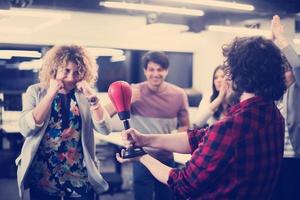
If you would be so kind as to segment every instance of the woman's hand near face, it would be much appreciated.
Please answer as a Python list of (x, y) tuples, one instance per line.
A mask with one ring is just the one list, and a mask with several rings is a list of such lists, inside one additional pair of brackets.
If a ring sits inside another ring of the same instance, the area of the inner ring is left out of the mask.
[(81, 81), (79, 81), (76, 85), (77, 89), (84, 94), (85, 97), (89, 98), (90, 96), (94, 96), (95, 94), (95, 92), (90, 86), (87, 82), (88, 81), (83, 80)]
[(226, 95), (227, 91), (229, 87), (229, 85), (227, 81), (225, 80), (224, 80), (221, 85), (218, 97), (221, 101), (223, 101)]
[(216, 111), (221, 104), (225, 101), (225, 98), (229, 88), (229, 82), (225, 80), (224, 80), (221, 85), (220, 89), (219, 94), (210, 104), (210, 108), (213, 113), (216, 112)]
[(54, 96), (58, 93), (58, 91), (64, 88), (64, 86), (62, 80), (52, 79), (50, 79), (48, 93), (49, 95)]

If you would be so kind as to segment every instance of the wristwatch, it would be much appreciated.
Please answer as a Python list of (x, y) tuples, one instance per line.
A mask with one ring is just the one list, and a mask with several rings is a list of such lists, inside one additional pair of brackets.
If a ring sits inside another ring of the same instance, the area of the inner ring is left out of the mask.
[(95, 105), (99, 102), (99, 98), (96, 96), (92, 96), (88, 98), (88, 101), (92, 107), (93, 106)]

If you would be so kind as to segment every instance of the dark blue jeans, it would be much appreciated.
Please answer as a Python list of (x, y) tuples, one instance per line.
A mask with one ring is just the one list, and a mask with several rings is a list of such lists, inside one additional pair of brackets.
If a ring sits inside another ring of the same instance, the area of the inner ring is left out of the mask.
[[(172, 192), (167, 185), (163, 184), (154, 178), (147, 168), (143, 165), (139, 163), (135, 162), (134, 164), (133, 162), (133, 168), (134, 190), (134, 194), (135, 200), (170, 200), (174, 199)], [(174, 160), (170, 160), (163, 163), (171, 167), (174, 167)]]
[(53, 196), (46, 193), (45, 192), (33, 189), (30, 189), (30, 200), (95, 200), (95, 195), (93, 191), (90, 192), (86, 194), (81, 196), (82, 197), (67, 197)]

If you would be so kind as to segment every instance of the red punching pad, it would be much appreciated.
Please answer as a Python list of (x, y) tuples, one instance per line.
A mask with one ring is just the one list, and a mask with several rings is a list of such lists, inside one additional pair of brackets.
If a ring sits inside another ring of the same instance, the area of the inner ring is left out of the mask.
[[(128, 120), (130, 117), (130, 110), (132, 91), (130, 86), (127, 82), (123, 81), (116, 81), (110, 85), (108, 90), (108, 94), (118, 114), (121, 121), (122, 119), (125, 130), (129, 129), (130, 125)], [(140, 147), (136, 147), (132, 146), (122, 151), (121, 156), (126, 159), (135, 157), (140, 156), (145, 154), (145, 151)]]
[(132, 91), (131, 87), (127, 82), (123, 81), (115, 81), (117, 82), (113, 82), (109, 87), (108, 92), (109, 97), (115, 108), (118, 113), (119, 117), (121, 120), (125, 120), (130, 118), (130, 110)]

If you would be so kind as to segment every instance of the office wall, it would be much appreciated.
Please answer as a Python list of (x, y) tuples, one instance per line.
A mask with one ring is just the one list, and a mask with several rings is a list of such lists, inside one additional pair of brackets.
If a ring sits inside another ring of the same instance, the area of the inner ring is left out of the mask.
[[(107, 92), (108, 88), (111, 83), (118, 80), (122, 80), (126, 81), (130, 83), (136, 83), (141, 82), (145, 80), (144, 71), (142, 64), (142, 56), (148, 51), (129, 50), (125, 50), (126, 60), (121, 62), (111, 62), (109, 57), (102, 57), (97, 59), (97, 62), (100, 66), (99, 71), (99, 79), (97, 83), (97, 86), (100, 92)], [(193, 53), (170, 52), (166, 52), (167, 56), (169, 57), (170, 63), (169, 73), (166, 80), (172, 83), (183, 88), (192, 88), (193, 60)]]

